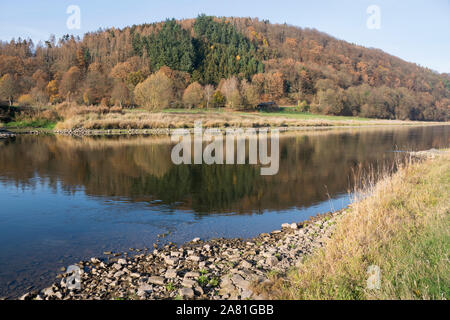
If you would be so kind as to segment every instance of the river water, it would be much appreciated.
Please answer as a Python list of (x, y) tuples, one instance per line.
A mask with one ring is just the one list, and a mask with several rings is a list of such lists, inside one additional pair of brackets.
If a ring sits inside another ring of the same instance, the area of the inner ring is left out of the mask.
[(168, 137), (109, 137), (19, 136), (12, 140), (0, 141), (0, 297), (16, 297), (32, 288), (42, 288), (51, 284), (60, 268), (94, 256), (102, 256), (105, 251), (127, 251), (131, 248), (151, 248), (158, 239), (157, 234), (168, 234), (163, 240), (180, 243), (199, 237), (205, 239), (221, 237), (235, 237), (246, 238), (277, 229), (285, 222), (303, 221), (313, 215), (343, 208), (349, 204), (355, 173), (372, 170), (391, 164), (403, 151), (450, 147), (450, 126), (429, 126), (425, 127), (390, 127), (307, 131), (280, 135), (280, 172), (273, 176), (261, 176), (259, 166), (252, 165), (173, 165), (170, 155), (173, 145)]

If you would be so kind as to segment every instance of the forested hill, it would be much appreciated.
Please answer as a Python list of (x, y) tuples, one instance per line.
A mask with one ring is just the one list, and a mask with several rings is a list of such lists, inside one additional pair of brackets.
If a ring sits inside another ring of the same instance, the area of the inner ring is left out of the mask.
[[(18, 40), (0, 43), (0, 100), (13, 104), (46, 105), (68, 101), (80, 104), (95, 105), (145, 106), (149, 108), (180, 107), (208, 107), (253, 108), (262, 101), (275, 101), (281, 104), (298, 106), (297, 110), (336, 115), (350, 115), (389, 119), (434, 120), (449, 120), (450, 98), (450, 77), (402, 60), (377, 49), (369, 49), (336, 39), (319, 31), (277, 24), (250, 18), (217, 18), (202, 15), (195, 19), (147, 24), (118, 29), (111, 29), (88, 33), (81, 40), (68, 35), (58, 40), (52, 38), (44, 44), (34, 45), (30, 40)], [(151, 97), (146, 93), (155, 91)]]

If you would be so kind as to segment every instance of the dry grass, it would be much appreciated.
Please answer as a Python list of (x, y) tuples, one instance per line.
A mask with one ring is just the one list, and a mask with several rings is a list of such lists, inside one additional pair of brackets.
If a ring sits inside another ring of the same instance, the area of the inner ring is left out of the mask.
[(14, 121), (6, 123), (4, 126), (8, 128), (13, 128), (17, 129), (24, 128), (36, 128), (53, 129), (55, 124), (60, 118), (57, 113), (54, 109), (44, 108), (39, 107), (37, 108), (30, 108), (26, 109), (19, 113), (15, 116)]
[(386, 120), (349, 117), (330, 116), (285, 112), (268, 113), (248, 112), (241, 112), (234, 110), (222, 109), (208, 110), (194, 109), (190, 110), (180, 109), (163, 110), (162, 112), (153, 112), (143, 109), (124, 109), (116, 106), (110, 107), (105, 105), (95, 106), (81, 106), (74, 103), (65, 102), (55, 106), (45, 107), (31, 107), (18, 114), (14, 120), (18, 127), (41, 127), (41, 123), (49, 123), (58, 130), (75, 130), (79, 129), (90, 130), (168, 129), (173, 128), (193, 128), (196, 121), (202, 121), (203, 127), (215, 128), (240, 127), (247, 128), (252, 127), (259, 128), (263, 127), (296, 128), (322, 128), (339, 126), (352, 127), (390, 125), (447, 125), (448, 123), (438, 122), (417, 122), (394, 120)]
[(57, 105), (55, 109), (58, 114), (60, 118), (69, 119), (73, 117), (87, 115), (92, 114), (99, 115), (103, 115), (111, 113), (122, 114), (123, 112), (122, 108), (118, 107), (96, 106), (82, 106), (74, 104), (68, 103), (62, 103)]
[(345, 126), (408, 124), (414, 124), (410, 122), (382, 120), (375, 120), (361, 121), (349, 119), (324, 119), (320, 117), (303, 119), (295, 118), (284, 115), (277, 115), (271, 116), (266, 114), (229, 112), (167, 112), (153, 113), (141, 110), (135, 111), (126, 111), (113, 113), (110, 109), (106, 112), (98, 112), (98, 108), (92, 111), (87, 107), (81, 108), (75, 108), (75, 113), (69, 114), (64, 114), (60, 112), (65, 120), (57, 125), (56, 129), (60, 130), (77, 129), (143, 129), (166, 128), (193, 128), (195, 121), (202, 121), (204, 127), (314, 127)]
[[(397, 173), (389, 175), (376, 184), (366, 184), (363, 191), (339, 222), (335, 233), (324, 248), (303, 261), (300, 267), (283, 276), (278, 277), (271, 282), (257, 289), (271, 299), (448, 299), (450, 295), (450, 273), (448, 257), (450, 242), (449, 214), (450, 210), (450, 156), (446, 154), (433, 160), (427, 160), (421, 163), (409, 163), (401, 167)], [(368, 290), (366, 284), (368, 266), (378, 265), (382, 271), (382, 286), (380, 290)]]

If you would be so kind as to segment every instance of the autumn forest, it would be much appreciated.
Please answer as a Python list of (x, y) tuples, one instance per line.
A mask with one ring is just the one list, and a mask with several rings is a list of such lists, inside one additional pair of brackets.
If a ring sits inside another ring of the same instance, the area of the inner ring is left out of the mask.
[(238, 110), (253, 110), (261, 102), (275, 102), (280, 105), (293, 106), (299, 112), (387, 119), (448, 121), (450, 102), (450, 76), (407, 62), (376, 49), (370, 49), (339, 40), (313, 29), (306, 29), (249, 18), (218, 18), (201, 15), (195, 19), (177, 20), (87, 33), (82, 39), (68, 35), (58, 39), (52, 37), (44, 43), (35, 44), (30, 40), (18, 39), (0, 43), (0, 99), (4, 105), (29, 106), (86, 106), (111, 112), (138, 107), (153, 111), (169, 108), (228, 108)]

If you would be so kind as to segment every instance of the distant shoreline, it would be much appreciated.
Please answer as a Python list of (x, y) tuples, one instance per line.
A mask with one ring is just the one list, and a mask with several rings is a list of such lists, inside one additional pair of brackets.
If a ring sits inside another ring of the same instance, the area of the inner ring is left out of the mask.
[[(170, 128), (161, 128), (139, 129), (134, 128), (128, 129), (65, 129), (59, 130), (55, 129), (33, 128), (8, 128), (9, 135), (12, 136), (23, 134), (39, 135), (40, 134), (53, 134), (67, 136), (124, 136), (139, 135), (160, 136), (169, 135), (179, 128)], [(366, 124), (362, 122), (357, 121), (345, 125), (341, 124), (337, 125), (330, 124), (317, 126), (313, 125), (273, 127), (269, 126), (253, 127), (211, 127), (223, 132), (227, 130), (246, 129), (254, 128), (255, 129), (261, 129), (265, 128), (276, 129), (281, 133), (304, 131), (320, 131), (336, 129), (388, 128), (393, 127), (410, 127), (433, 126), (445, 126), (450, 125), (450, 122), (411, 122), (407, 121), (398, 123), (385, 124), (384, 122), (379, 124), (371, 123)], [(190, 133), (193, 133), (193, 127), (185, 127)], [(206, 125), (205, 128), (212, 128)]]

